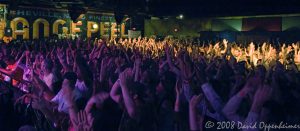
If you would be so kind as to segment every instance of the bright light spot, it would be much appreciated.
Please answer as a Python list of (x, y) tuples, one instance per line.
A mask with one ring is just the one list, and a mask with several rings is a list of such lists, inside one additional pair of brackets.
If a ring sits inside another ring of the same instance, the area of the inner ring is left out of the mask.
[(95, 29), (99, 27), (98, 26), (97, 24), (93, 24), (93, 28)]
[(175, 27), (174, 32), (177, 32), (179, 30), (176, 28)]
[(180, 19), (183, 19), (184, 17), (181, 13), (179, 16)]

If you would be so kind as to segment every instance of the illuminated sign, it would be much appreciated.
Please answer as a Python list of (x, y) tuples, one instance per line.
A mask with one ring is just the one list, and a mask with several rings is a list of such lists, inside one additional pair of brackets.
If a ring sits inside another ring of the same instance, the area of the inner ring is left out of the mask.
[[(2, 23), (0, 21), (0, 38), (2, 38), (4, 33), (5, 27), (10, 27), (12, 30), (12, 37), (15, 39), (20, 38), (27, 39), (31, 39), (29, 38), (35, 39), (47, 37), (54, 34), (63, 35), (77, 35), (85, 37), (97, 37), (101, 36), (108, 37), (116, 37), (118, 34), (122, 37), (128, 37), (125, 33), (125, 28), (127, 23), (123, 23), (118, 27), (116, 23), (113, 15), (105, 15), (101, 14), (89, 13), (85, 14), (76, 24), (71, 19), (68, 12), (65, 10), (43, 9), (34, 9), (26, 7), (22, 7), (17, 10), (15, 14), (9, 17), (13, 17), (9, 20), (1, 17)], [(0, 10), (6, 10), (6, 7), (4, 5), (0, 6)]]

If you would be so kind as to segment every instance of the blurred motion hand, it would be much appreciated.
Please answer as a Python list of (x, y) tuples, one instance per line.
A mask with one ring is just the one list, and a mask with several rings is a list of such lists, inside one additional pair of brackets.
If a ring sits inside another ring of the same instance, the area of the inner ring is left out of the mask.
[(94, 119), (91, 114), (86, 112), (83, 110), (79, 112), (78, 112), (77, 116), (77, 120), (72, 120), (72, 121), (74, 125), (73, 125), (75, 129), (75, 131), (92, 131), (93, 129), (93, 123)]
[(131, 68), (128, 68), (124, 70), (119, 76), (120, 81), (120, 85), (121, 87), (125, 87), (129, 85), (128, 84), (132, 81), (133, 77), (133, 73)]

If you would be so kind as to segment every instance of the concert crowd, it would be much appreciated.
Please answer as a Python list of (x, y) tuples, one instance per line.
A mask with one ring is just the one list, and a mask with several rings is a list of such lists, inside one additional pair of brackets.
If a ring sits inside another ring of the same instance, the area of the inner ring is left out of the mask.
[(228, 42), (227, 40), (201, 42), (188, 39), (167, 38), (160, 40), (154, 38), (138, 37), (140, 38), (114, 39), (82, 39), (78, 38), (74, 40), (52, 38), (41, 40), (22, 40), (14, 41), (9, 44), (1, 44), (0, 65), (0, 129), (7, 130), (32, 131), (45, 130), (96, 131), (188, 131), (217, 130), (217, 125), (208, 128), (206, 122), (231, 122), (226, 130), (261, 130), (257, 128), (238, 128), (237, 122), (247, 127), (251, 127), (254, 123), (262, 122), (277, 125), (283, 122), (287, 125), (293, 125), (299, 123), (300, 110), (300, 77), (298, 69), (300, 65), (300, 42), (275, 44), (266, 42), (262, 43), (251, 42), (243, 43)]

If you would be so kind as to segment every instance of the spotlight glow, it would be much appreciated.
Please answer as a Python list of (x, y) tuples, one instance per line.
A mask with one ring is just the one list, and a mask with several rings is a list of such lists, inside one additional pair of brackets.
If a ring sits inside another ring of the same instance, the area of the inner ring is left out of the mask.
[(97, 24), (93, 24), (93, 28), (95, 29), (99, 27), (98, 26)]
[(184, 17), (181, 13), (179, 16), (180, 19), (183, 19)]

